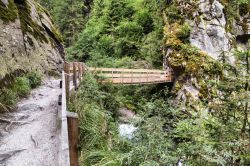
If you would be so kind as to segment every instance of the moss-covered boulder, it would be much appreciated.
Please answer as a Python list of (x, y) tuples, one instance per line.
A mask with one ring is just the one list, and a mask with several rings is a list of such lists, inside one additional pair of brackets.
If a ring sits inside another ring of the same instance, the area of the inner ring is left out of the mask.
[(3, 81), (8, 76), (14, 75), (32, 70), (36, 70), (45, 73), (59, 73), (60, 68), (61, 70), (64, 54), (64, 49), (62, 43), (62, 39), (57, 29), (54, 25), (48, 12), (36, 2), (33, 0), (0, 0), (0, 81)]

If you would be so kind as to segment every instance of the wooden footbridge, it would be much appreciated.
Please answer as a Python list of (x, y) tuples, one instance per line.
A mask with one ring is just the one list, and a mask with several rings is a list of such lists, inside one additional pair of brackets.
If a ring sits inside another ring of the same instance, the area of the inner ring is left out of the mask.
[(61, 105), (60, 113), (61, 129), (61, 153), (59, 153), (62, 162), (61, 165), (64, 166), (74, 166), (78, 165), (78, 156), (77, 152), (78, 138), (78, 117), (76, 113), (71, 113), (67, 112), (67, 102), (74, 93), (72, 92), (77, 90), (80, 82), (84, 80), (84, 75), (86, 72), (90, 72), (97, 76), (99, 82), (103, 83), (124, 84), (128, 84), (132, 85), (139, 84), (154, 84), (165, 83), (174, 81), (174, 76), (172, 70), (161, 70), (139, 69), (134, 69), (112, 68), (95, 68), (87, 67), (84, 63), (80, 62), (76, 62), (70, 63), (64, 62), (64, 68), (62, 72), (62, 83), (61, 81), (62, 93), (59, 99), (59, 105)]
[(86, 71), (88, 71), (92, 73), (97, 76), (98, 80), (103, 83), (124, 84), (155, 84), (160, 83), (173, 82), (174, 77), (173, 75), (173, 71), (171, 70), (166, 71), (162, 70), (144, 69), (135, 69), (113, 68), (91, 68), (93, 67), (88, 68), (84, 63), (78, 62), (74, 62), (72, 63), (65, 63), (64, 72), (66, 73), (72, 78), (74, 85), (77, 84), (77, 79), (80, 81)]
[(133, 69), (113, 68), (89, 68), (89, 71), (95, 74), (99, 77), (100, 77), (101, 82), (105, 82), (103, 83), (109, 82), (115, 84), (150, 84), (161, 83), (172, 82), (173, 80), (172, 72), (170, 71), (155, 70), (143, 69)]

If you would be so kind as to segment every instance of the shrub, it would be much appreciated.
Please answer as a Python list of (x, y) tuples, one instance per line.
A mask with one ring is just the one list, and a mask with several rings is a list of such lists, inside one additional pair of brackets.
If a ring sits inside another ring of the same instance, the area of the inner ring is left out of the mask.
[(29, 93), (31, 89), (29, 79), (25, 77), (17, 77), (14, 83), (11, 88), (13, 92), (17, 94), (20, 97), (25, 97)]
[(180, 30), (176, 33), (177, 38), (181, 40), (182, 42), (186, 42), (190, 41), (188, 40), (190, 35), (191, 29), (190, 25), (186, 23), (185, 24), (181, 26)]
[(5, 88), (3, 89), (1, 89), (0, 92), (0, 112), (2, 112), (12, 108), (16, 105), (18, 98), (17, 94), (13, 91), (9, 89)]
[(36, 87), (41, 84), (41, 79), (42, 81), (41, 75), (36, 72), (31, 72), (27, 74), (16, 78), (15, 78), (11, 85), (4, 87), (1, 89), (0, 90), (0, 112), (6, 111), (12, 109), (16, 105), (18, 100), (20, 97), (24, 97), (28, 95), (31, 89)]
[(138, 24), (142, 27), (143, 27), (143, 33), (146, 34), (147, 34), (153, 31), (154, 29), (154, 22), (149, 12), (150, 11), (144, 10), (140, 11), (139, 11), (136, 16), (136, 20)]
[(42, 79), (41, 75), (37, 72), (33, 72), (35, 71), (29, 73), (25, 76), (28, 78), (29, 82), (31, 88), (35, 88), (40, 85), (41, 85)]

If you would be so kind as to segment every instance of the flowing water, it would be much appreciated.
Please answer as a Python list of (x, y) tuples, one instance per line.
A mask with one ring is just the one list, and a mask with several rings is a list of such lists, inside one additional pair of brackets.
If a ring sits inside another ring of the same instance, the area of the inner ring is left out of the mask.
[(129, 139), (132, 139), (133, 137), (134, 132), (139, 128), (135, 127), (131, 124), (119, 124), (119, 133), (121, 137)]

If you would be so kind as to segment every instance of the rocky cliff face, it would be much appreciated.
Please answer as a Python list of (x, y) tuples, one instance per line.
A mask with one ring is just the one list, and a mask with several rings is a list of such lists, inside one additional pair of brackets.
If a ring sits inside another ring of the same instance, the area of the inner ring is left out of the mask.
[[(237, 17), (231, 18), (225, 13), (227, 4), (216, 0), (212, 1), (208, 0), (200, 0), (197, 5), (198, 5), (198, 9), (193, 14), (192, 30), (191, 34), (190, 39), (191, 44), (208, 53), (212, 57), (217, 60), (218, 60), (221, 54), (225, 52), (225, 53), (229, 54), (234, 51), (238, 44), (246, 44), (248, 39), (250, 38), (250, 17), (248, 9), (249, 5), (246, 4), (245, 9), (238, 9), (233, 13), (240, 13), (238, 19)], [(230, 62), (233, 63), (233, 58), (231, 55)], [(188, 6), (183, 5), (182, 7), (187, 8)], [(238, 10), (247, 10), (245, 11), (236, 11)], [(232, 20), (231, 24), (229, 19), (233, 19)]]
[(0, 80), (4, 80), (12, 75), (14, 75), (32, 70), (36, 70), (50, 74), (57, 73), (61, 66), (63, 61), (64, 51), (61, 38), (59, 34), (54, 26), (52, 21), (48, 12), (37, 3), (33, 0), (0, 0)]
[(209, 95), (213, 96), (213, 94), (216, 90), (212, 92), (206, 81), (207, 80), (216, 80), (223, 74), (224, 70), (220, 62), (228, 63), (234, 66), (236, 65), (235, 61), (236, 59), (234, 55), (235, 51), (240, 50), (246, 51), (248, 48), (248, 42), (250, 38), (250, 4), (246, 1), (242, 3), (221, 0), (200, 0), (194, 1), (174, 0), (168, 2), (168, 6), (165, 12), (164, 19), (166, 24), (164, 30), (166, 42), (165, 50), (168, 63), (174, 70), (178, 79), (176, 81), (174, 91), (177, 95), (175, 104), (181, 101), (185, 104), (191, 100), (197, 100), (205, 98)]

